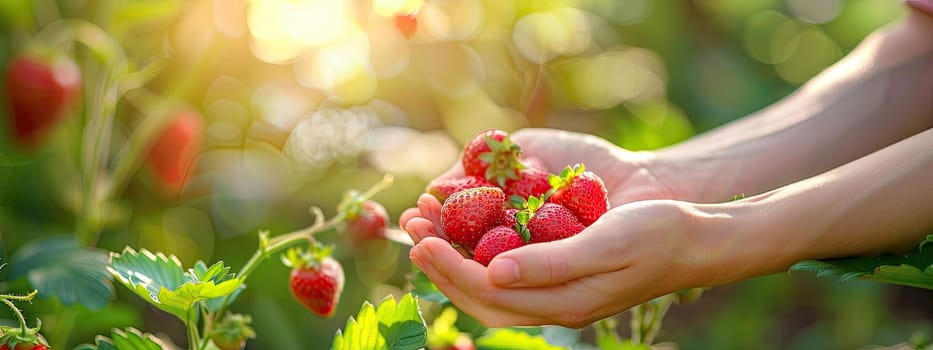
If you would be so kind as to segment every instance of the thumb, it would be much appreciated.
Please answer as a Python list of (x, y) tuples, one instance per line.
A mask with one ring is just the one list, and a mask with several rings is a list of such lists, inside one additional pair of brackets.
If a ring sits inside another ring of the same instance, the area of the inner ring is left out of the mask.
[(511, 287), (542, 287), (556, 285), (591, 275), (620, 269), (617, 257), (613, 257), (612, 252), (617, 250), (617, 241), (600, 239), (597, 231), (585, 230), (576, 236), (557, 241), (527, 245), (498, 255), (489, 263), (487, 272), (489, 280), (495, 285)]

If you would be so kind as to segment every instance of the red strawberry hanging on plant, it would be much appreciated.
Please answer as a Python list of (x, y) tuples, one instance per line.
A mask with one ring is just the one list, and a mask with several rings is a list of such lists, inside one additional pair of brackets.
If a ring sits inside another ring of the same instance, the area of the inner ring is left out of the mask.
[(54, 56), (50, 58), (41, 58), (37, 56), (22, 55), (13, 58), (5, 72), (6, 86), (6, 99), (9, 104), (13, 136), (21, 145), (30, 146), (38, 143), (47, 132), (58, 123), (75, 101), (81, 84), (81, 72), (77, 65), (71, 58), (63, 56)]
[(281, 257), (285, 265), (292, 268), (289, 285), (292, 293), (296, 300), (317, 316), (327, 318), (333, 316), (343, 288), (345, 279), (343, 269), (339, 262), (330, 256), (332, 247), (324, 247), (313, 241), (310, 252), (297, 249), (291, 249)]
[(161, 131), (152, 146), (148, 154), (147, 159), (162, 190), (171, 195), (176, 195), (183, 189), (189, 179), (194, 162), (201, 148), (203, 137), (203, 123), (199, 114), (191, 110), (183, 110), (174, 115)]

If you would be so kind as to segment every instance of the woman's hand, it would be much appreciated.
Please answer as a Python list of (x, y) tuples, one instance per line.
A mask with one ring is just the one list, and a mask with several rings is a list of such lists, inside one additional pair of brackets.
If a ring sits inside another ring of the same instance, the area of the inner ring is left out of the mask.
[[(673, 191), (653, 174), (648, 168), (652, 155), (646, 152), (642, 153), (626, 151), (603, 139), (590, 135), (550, 129), (526, 129), (515, 132), (511, 136), (513, 141), (522, 147), (523, 155), (536, 157), (542, 160), (551, 173), (558, 173), (566, 166), (584, 162), (587, 169), (599, 175), (607, 187), (611, 207), (634, 201), (650, 199), (681, 199), (690, 194)], [(439, 216), (439, 206), (431, 205), (427, 197), (422, 196), (416, 208), (407, 209), (400, 217), (400, 224), (412, 237), (416, 243), (428, 236), (447, 238), (440, 227)], [(434, 181), (465, 176), (461, 165), (458, 161), (453, 167)]]
[[(410, 252), (411, 259), (455, 305), (489, 327), (525, 325), (560, 325), (579, 328), (661, 295), (696, 285), (694, 270), (703, 259), (699, 254), (702, 250), (691, 249), (694, 240), (689, 235), (693, 215), (687, 203), (667, 200), (653, 200), (628, 204), (614, 208), (578, 235), (558, 241), (528, 245), (500, 254), (486, 267), (462, 256), (446, 241), (435, 236), (427, 227), (414, 223), (413, 231), (420, 239)], [(418, 204), (431, 213), (439, 210), (440, 202), (426, 194)]]

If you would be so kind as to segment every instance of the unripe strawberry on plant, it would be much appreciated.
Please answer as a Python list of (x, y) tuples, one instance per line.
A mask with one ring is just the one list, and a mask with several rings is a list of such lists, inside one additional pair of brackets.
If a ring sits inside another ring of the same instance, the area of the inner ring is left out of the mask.
[(517, 248), (526, 245), (526, 240), (513, 227), (507, 226), (495, 226), (487, 231), (479, 240), (474, 250), (474, 260), (485, 266), (496, 256), (503, 252)]
[(204, 129), (200, 115), (192, 110), (184, 110), (175, 114), (158, 134), (147, 156), (148, 161), (162, 190), (172, 195), (178, 194), (184, 187), (188, 180), (195, 161), (202, 145)]
[(505, 196), (501, 189), (494, 187), (480, 187), (465, 190), (452, 194), (443, 204), (441, 208), (441, 223), (446, 233), (452, 241), (468, 248), (473, 249), (486, 230), (498, 223), (504, 210)]
[(496, 186), (480, 176), (467, 176), (460, 178), (455, 178), (438, 180), (431, 183), (428, 188), (428, 192), (437, 198), (441, 202), (445, 201), (451, 194), (467, 189), (481, 187), (492, 187)]
[(81, 84), (81, 73), (77, 65), (72, 59), (62, 56), (46, 59), (24, 55), (14, 57), (6, 70), (6, 98), (11, 110), (13, 136), (20, 144), (28, 146), (38, 143), (47, 132), (59, 122), (67, 110), (74, 102)]
[(571, 211), (583, 225), (588, 226), (609, 210), (608, 193), (602, 180), (594, 172), (586, 171), (584, 164), (578, 164), (572, 167), (565, 168), (560, 175), (552, 175), (549, 180), (554, 190), (547, 201), (562, 205)]
[(211, 332), (211, 340), (216, 347), (221, 350), (241, 350), (245, 347), (247, 339), (256, 337), (255, 332), (250, 325), (252, 321), (251, 317), (247, 315), (235, 314), (230, 313), (226, 315), (220, 323), (214, 326)]
[(507, 180), (505, 184), (504, 191), (507, 197), (518, 196), (525, 199), (531, 196), (541, 196), (551, 189), (551, 185), (548, 180), (550, 175), (547, 169), (539, 158), (531, 157), (524, 157), (520, 160), (524, 166), (518, 172), (518, 178)]
[(317, 316), (327, 318), (333, 316), (343, 288), (345, 280), (344, 272), (340, 263), (330, 256), (331, 247), (322, 247), (315, 242), (309, 252), (291, 248), (283, 257), (283, 263), (292, 268), (289, 284), (291, 291), (296, 300)]
[(412, 13), (408, 13), (404, 14), (396, 14), (394, 17), (394, 23), (396, 27), (407, 39), (411, 39), (416, 33), (418, 28), (418, 22), (416, 14)]
[(480, 176), (504, 189), (508, 180), (518, 179), (519, 171), (526, 166), (520, 161), (521, 148), (510, 140), (509, 135), (504, 130), (490, 129), (475, 135), (465, 146), (461, 160), (465, 174), (469, 176)]

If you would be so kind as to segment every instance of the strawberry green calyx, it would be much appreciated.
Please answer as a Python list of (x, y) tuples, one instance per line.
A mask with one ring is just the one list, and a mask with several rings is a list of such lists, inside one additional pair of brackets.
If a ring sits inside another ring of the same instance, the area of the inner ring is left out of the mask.
[(324, 259), (330, 256), (334, 246), (330, 245), (325, 246), (314, 240), (312, 240), (309, 250), (305, 250), (300, 248), (289, 248), (286, 253), (281, 256), (282, 261), (287, 267), (294, 268), (305, 268), (318, 267)]
[(41, 326), (41, 320), (37, 318), (37, 326), (33, 328), (18, 327), (0, 326), (0, 344), (6, 344), (11, 349), (15, 349), (17, 345), (23, 344), (28, 346), (43, 345), (47, 348), (48, 344), (39, 333)]
[(550, 175), (547, 181), (551, 184), (552, 188), (546, 196), (550, 196), (554, 192), (570, 185), (574, 178), (580, 176), (585, 170), (585, 166), (582, 162), (578, 164), (564, 168), (559, 175)]
[(394, 176), (391, 174), (385, 174), (381, 181), (372, 186), (364, 192), (361, 192), (357, 190), (350, 190), (346, 192), (337, 207), (338, 212), (344, 215), (345, 218), (352, 219), (359, 215), (362, 210), (363, 202), (364, 202), (392, 185), (394, 181)]
[(37, 295), (38, 291), (34, 289), (31, 293), (24, 295), (0, 294), (0, 301), (11, 309), (16, 316), (21, 326), (19, 327), (0, 326), (0, 344), (7, 344), (11, 349), (15, 348), (17, 344), (36, 345), (42, 345), (47, 347), (48, 345), (39, 333), (41, 326), (41, 320), (37, 318), (37, 324), (35, 328), (28, 328), (24, 317), (20, 309), (13, 304), (13, 301), (30, 301)]
[(522, 202), (521, 209), (515, 214), (516, 222), (515, 229), (527, 244), (531, 238), (530, 232), (527, 226), (530, 220), (538, 209), (545, 203), (544, 197), (539, 197), (531, 196)]
[(517, 144), (512, 143), (510, 137), (505, 136), (501, 142), (487, 135), (483, 138), (490, 151), (479, 154), (479, 159), (488, 165), (484, 175), (488, 181), (496, 183), (501, 187), (505, 187), (507, 180), (514, 180), (518, 179), (518, 171), (527, 167), (520, 161), (521, 149)]

